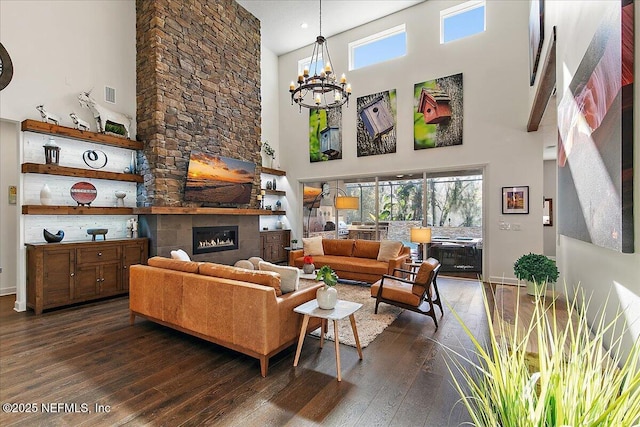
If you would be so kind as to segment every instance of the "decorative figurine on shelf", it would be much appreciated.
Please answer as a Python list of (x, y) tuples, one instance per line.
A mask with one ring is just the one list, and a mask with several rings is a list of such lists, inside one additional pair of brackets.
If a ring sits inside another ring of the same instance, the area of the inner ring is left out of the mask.
[(43, 122), (49, 123), (49, 122), (59, 126), (60, 123), (60, 118), (52, 113), (47, 112), (44, 107), (44, 105), (40, 105), (36, 106), (36, 108), (40, 113)]
[(50, 138), (47, 143), (43, 146), (45, 154), (45, 164), (52, 164), (59, 165), (59, 159), (60, 147), (58, 146), (53, 138)]
[(81, 130), (84, 131), (90, 131), (90, 127), (89, 123), (78, 117), (76, 113), (73, 112), (69, 114), (74, 124), (75, 129)]
[(59, 230), (56, 234), (53, 234), (49, 232), (45, 229), (43, 229), (43, 235), (46, 242), (51, 243), (57, 243), (61, 241), (64, 237), (64, 232), (63, 230)]
[(277, 200), (275, 204), (275, 209), (276, 211), (280, 211), (282, 207), (282, 204), (280, 200)]
[(108, 132), (120, 133), (118, 132), (113, 132), (119, 127), (124, 128), (123, 136), (130, 139), (130, 130), (131, 118), (121, 113), (113, 111), (96, 103), (94, 99), (90, 97), (90, 92), (83, 92), (77, 97), (81, 106), (89, 109), (92, 113), (96, 121), (97, 132), (102, 133)]
[(274, 178), (272, 182), (272, 189), (275, 190), (276, 190), (277, 182), (276, 184), (276, 179)]
[(266, 189), (269, 190), (273, 189), (272, 188), (272, 183), (271, 181), (267, 181), (266, 185)]
[(137, 238), (138, 236), (138, 222), (136, 218), (132, 218), (128, 220), (127, 219), (127, 224), (128, 236), (132, 238)]
[(120, 190), (116, 190), (118, 191), (115, 191), (116, 201), (116, 207), (124, 207), (124, 199), (126, 196), (127, 195), (126, 192)]
[(87, 234), (92, 236), (92, 241), (96, 241), (96, 236), (102, 236), (102, 240), (106, 240), (106, 234), (108, 233), (108, 229), (104, 228), (100, 228), (96, 229), (87, 229)]

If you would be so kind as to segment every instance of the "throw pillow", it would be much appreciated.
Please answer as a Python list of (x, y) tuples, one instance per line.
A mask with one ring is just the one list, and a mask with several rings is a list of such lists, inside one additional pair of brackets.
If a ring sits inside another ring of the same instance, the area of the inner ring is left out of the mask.
[(247, 260), (239, 260), (233, 265), (236, 267), (242, 268), (250, 270), (255, 270), (254, 265), (251, 261)]
[(263, 261), (259, 262), (259, 267), (261, 271), (270, 271), (275, 272), (280, 274), (280, 283), (282, 294), (292, 292), (298, 290), (299, 281), (299, 277), (300, 273), (298, 268), (289, 266), (282, 266)]
[(189, 256), (184, 250), (180, 249), (172, 251), (171, 252), (171, 258), (176, 260), (187, 261), (191, 261), (190, 257)]
[(258, 257), (251, 257), (247, 260), (250, 261), (253, 265), (253, 269), (255, 270), (259, 270), (259, 263), (260, 261), (264, 261), (262, 258)]
[(387, 262), (399, 255), (403, 245), (401, 241), (384, 240), (380, 240), (380, 247), (378, 255), (377, 260)]
[(324, 251), (322, 243), (322, 236), (316, 236), (318, 237), (304, 238), (302, 239), (303, 245), (304, 256), (312, 255), (324, 255)]

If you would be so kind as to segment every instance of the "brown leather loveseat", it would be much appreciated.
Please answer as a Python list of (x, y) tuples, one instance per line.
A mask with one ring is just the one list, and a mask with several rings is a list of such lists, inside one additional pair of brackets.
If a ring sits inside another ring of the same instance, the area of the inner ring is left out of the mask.
[[(388, 241), (377, 241), (354, 239), (322, 239), (322, 254), (318, 254), (317, 250), (311, 253), (315, 267), (319, 268), (324, 265), (328, 265), (335, 271), (339, 278), (373, 283), (380, 279), (383, 274), (393, 275), (396, 268), (402, 268), (403, 263), (410, 257), (410, 248), (403, 246), (400, 242)], [(291, 250), (289, 256), (289, 265), (301, 268), (304, 262), (305, 249)], [(308, 238), (303, 240), (306, 246)]]
[[(179, 261), (160, 257), (154, 257), (148, 260), (148, 265), (132, 265), (130, 271), (130, 321), (133, 326), (136, 315), (259, 359), (262, 376), (266, 376), (270, 357), (297, 342), (302, 323), (302, 316), (292, 311), (295, 307), (313, 299), (321, 283), (292, 292), (283, 294), (280, 288), (280, 274), (268, 271), (256, 271), (206, 262)], [(319, 319), (313, 319), (314, 323), (309, 325), (308, 332), (320, 327)]]

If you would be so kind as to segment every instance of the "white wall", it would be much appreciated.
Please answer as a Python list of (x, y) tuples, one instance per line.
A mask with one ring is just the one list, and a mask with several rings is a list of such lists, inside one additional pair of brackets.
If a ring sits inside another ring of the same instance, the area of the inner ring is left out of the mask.
[[(68, 113), (75, 112), (95, 128), (95, 123), (89, 110), (81, 108), (77, 100), (78, 93), (93, 88), (93, 96), (100, 104), (133, 117), (131, 132), (135, 137), (136, 93), (136, 61), (135, 0), (112, 1), (108, 0), (77, 1), (61, 0), (56, 1), (0, 1), (0, 40), (11, 56), (14, 72), (13, 80), (0, 94), (0, 118), (19, 122), (28, 118), (40, 120), (36, 106), (43, 103), (47, 110), (59, 116), (63, 126), (74, 126)], [(16, 220), (13, 230), (19, 230), (14, 237), (3, 234), (1, 250), (3, 269), (0, 293), (17, 286), (16, 309), (25, 309), (24, 256), (23, 241), (42, 241), (42, 228), (69, 228), (71, 223), (85, 227), (92, 223), (82, 224), (73, 217), (37, 216), (23, 216), (24, 220)], [(18, 210), (23, 192), (18, 164), (22, 159), (19, 126), (2, 132), (2, 154), (0, 161), (3, 177), (0, 210), (2, 215), (1, 226), (6, 230), (6, 220), (16, 208), (6, 206), (6, 182), (18, 185)], [(116, 104), (104, 103), (104, 85), (116, 88)], [(117, 218), (118, 226), (124, 222), (124, 218)], [(11, 141), (12, 147), (5, 147), (5, 141)], [(34, 178), (30, 175), (24, 179), (27, 183)], [(27, 191), (26, 196), (31, 197), (32, 189)], [(13, 153), (5, 156), (5, 149)], [(5, 256), (16, 256), (9, 260)]]
[[(640, 336), (640, 147), (638, 143), (640, 136), (640, 86), (636, 82), (634, 90), (634, 202), (635, 254), (624, 254), (563, 236), (559, 236), (558, 257), (558, 265), (563, 278), (569, 286), (580, 284), (588, 295), (592, 295), (593, 299), (590, 315), (594, 319), (596, 309), (600, 309), (602, 304), (608, 300), (606, 308), (608, 320), (612, 320), (619, 306), (624, 309), (624, 316), (630, 327), (623, 344), (626, 351), (630, 349), (632, 342)], [(599, 23), (607, 8), (620, 6), (620, 2), (603, 1), (547, 1), (549, 13), (547, 24), (558, 26), (557, 59), (557, 83), (558, 103), (569, 84), (588, 46)], [(640, 63), (640, 32), (635, 31), (635, 65), (637, 70)], [(638, 16), (639, 4), (635, 2), (635, 16)], [(571, 215), (571, 213), (558, 211), (558, 215)], [(639, 77), (636, 71), (634, 79)]]
[(555, 160), (545, 160), (543, 164), (544, 176), (543, 187), (544, 198), (552, 198), (552, 226), (541, 226), (543, 230), (543, 254), (550, 257), (556, 257), (557, 226), (557, 208), (558, 204), (557, 191), (557, 164)]
[[(291, 183), (304, 179), (317, 181), (330, 177), (372, 176), (386, 173), (429, 171), (485, 166), (485, 278), (507, 282), (513, 280), (513, 263), (522, 253), (542, 252), (541, 203), (530, 203), (530, 215), (501, 215), (501, 186), (529, 185), (531, 201), (540, 201), (542, 197), (542, 138), (539, 133), (526, 133), (526, 124), (529, 116), (528, 51), (528, 2), (487, 2), (486, 15), (487, 29), (484, 33), (443, 45), (439, 44), (439, 11), (462, 2), (430, 0), (385, 18), (330, 38), (329, 43), (333, 67), (338, 73), (345, 72), (353, 87), (353, 98), (349, 108), (343, 107), (343, 159), (329, 162), (310, 163), (308, 148), (308, 112), (291, 105), (288, 89), (289, 82), (296, 77), (298, 60), (311, 55), (310, 46), (279, 57), (280, 136), (283, 164)], [(464, 98), (464, 130), (462, 146), (413, 151), (413, 88), (415, 83), (463, 72)], [(393, 154), (356, 158), (356, 97), (390, 89), (397, 90), (397, 152)], [(347, 73), (347, 43), (356, 40), (406, 22), (408, 53), (405, 57)], [(299, 185), (293, 185), (293, 195), (288, 195), (289, 203), (298, 207), (290, 218), (293, 228), (301, 235), (302, 213)], [(520, 224), (521, 231), (498, 230), (499, 220)]]
[[(89, 110), (80, 107), (77, 97), (80, 92), (94, 88), (92, 94), (98, 103), (133, 117), (132, 135), (135, 135), (136, 95), (135, 2), (131, 0), (116, 1), (104, 0), (81, 1), (61, 0), (57, 1), (0, 1), (0, 39), (12, 58), (14, 69), (14, 76), (10, 84), (0, 94), (0, 117), (20, 121), (28, 118), (41, 119), (34, 107), (43, 103), (47, 110), (56, 114), (62, 119), (62, 125), (73, 126), (69, 113), (74, 112), (95, 126), (95, 122)], [(105, 104), (104, 99), (104, 85), (115, 88), (117, 92), (116, 104)]]
[(18, 241), (18, 230), (20, 211), (19, 199), (15, 204), (9, 204), (9, 186), (19, 186), (19, 164), (17, 123), (0, 120), (0, 164), (0, 228), (2, 235), (0, 239), (0, 266), (3, 270), (0, 274), (0, 295), (15, 294), (18, 281), (18, 255), (16, 249), (16, 245)]

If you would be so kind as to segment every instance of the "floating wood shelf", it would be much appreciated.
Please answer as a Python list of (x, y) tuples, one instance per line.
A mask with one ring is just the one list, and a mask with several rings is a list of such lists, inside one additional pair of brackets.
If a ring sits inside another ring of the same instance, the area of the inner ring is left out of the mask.
[(105, 134), (88, 131), (84, 131), (72, 128), (61, 126), (31, 119), (27, 119), (22, 122), (21, 126), (21, 130), (52, 135), (57, 135), (68, 138), (92, 142), (112, 146), (128, 149), (142, 150), (144, 146), (143, 142), (127, 139)]
[(282, 176), (286, 176), (286, 171), (275, 169), (270, 168), (262, 167), (261, 173), (273, 175)]
[(22, 214), (35, 215), (134, 215), (134, 208), (120, 207), (102, 207), (80, 206), (62, 206), (40, 205), (22, 205)]
[(266, 189), (264, 190), (266, 195), (273, 195), (282, 196), (286, 196), (286, 192), (285, 191), (277, 190), (272, 190)]
[(68, 167), (50, 164), (24, 163), (22, 166), (22, 173), (33, 173), (57, 175), (64, 176), (90, 178), (113, 180), (139, 183), (143, 182), (143, 177), (139, 175), (123, 173), (110, 172), (97, 170)]
[(221, 208), (195, 207), (140, 207), (133, 209), (133, 213), (137, 215), (220, 215), (245, 215), (249, 216), (270, 215), (284, 215), (285, 211), (273, 211), (262, 209)]

